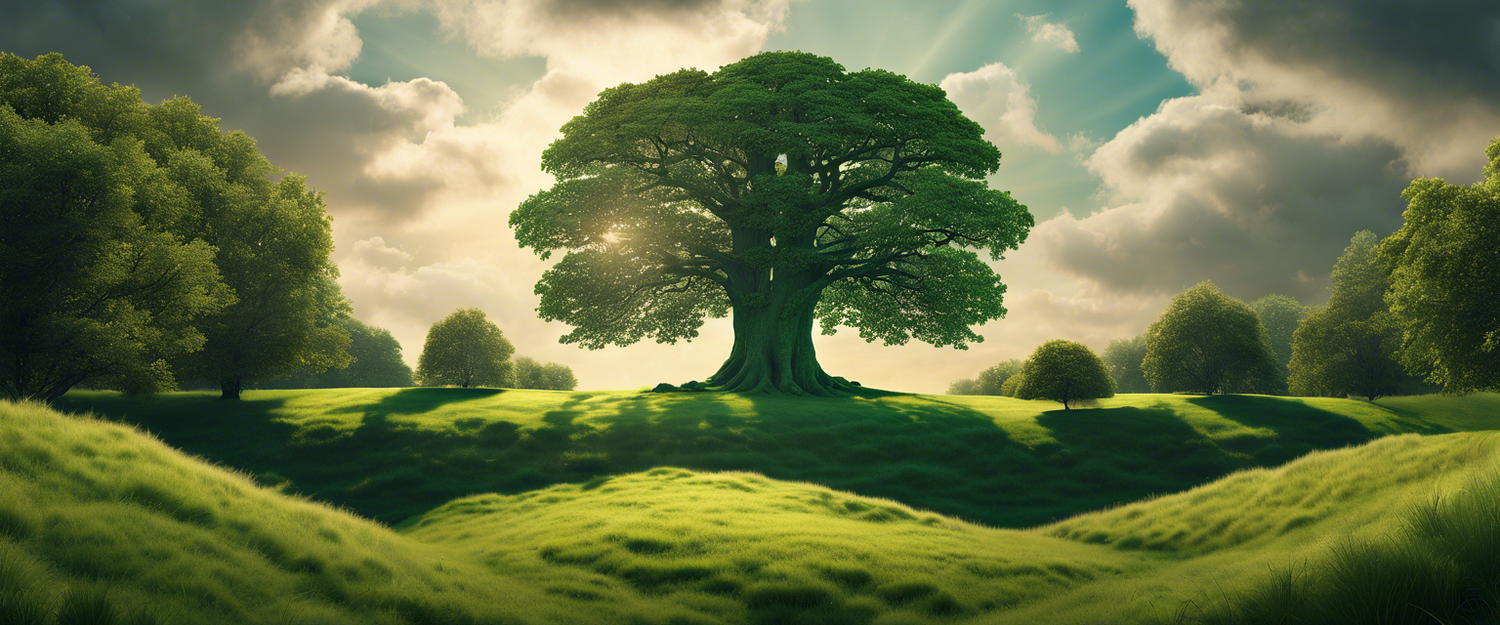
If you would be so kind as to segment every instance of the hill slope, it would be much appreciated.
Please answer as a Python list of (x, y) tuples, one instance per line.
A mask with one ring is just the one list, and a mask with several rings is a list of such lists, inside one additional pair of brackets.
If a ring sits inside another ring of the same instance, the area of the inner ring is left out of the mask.
[(1163, 615), (1209, 586), (1230, 594), (1254, 587), (1270, 568), (1316, 556), (1335, 535), (1375, 535), (1390, 530), (1393, 509), (1496, 467), (1496, 433), (1387, 437), (1361, 447), (1317, 453), (1276, 469), (1242, 472), (1196, 489), (1025, 531), (983, 527), (887, 501), (746, 473), (703, 473), (670, 467), (510, 495), (480, 495), (448, 503), (404, 524), (400, 532), (256, 485), (241, 475), (203, 463), (127, 427), (53, 413), (38, 406), (0, 403), (0, 622), (17, 621), (26, 604), (76, 610), (92, 601), (181, 623), (932, 623), (1139, 622)]
[[(1002, 527), (1028, 527), (1160, 493), (1179, 492), (1244, 468), (1279, 465), (1311, 451), (1359, 444), (1393, 432), (1438, 433), (1489, 426), (1482, 414), (1500, 415), (1500, 394), (1462, 398), (1465, 419), (1443, 421), (1420, 401), (1406, 401), (1397, 409), (1355, 400), (1242, 396), (1125, 395), (1100, 402), (1100, 408), (1063, 412), (1056, 403), (996, 397), (941, 397), (902, 395), (863, 399), (813, 399), (705, 394), (597, 393), (421, 388), (413, 389), (342, 389), (247, 392), (243, 402), (222, 402), (205, 393), (180, 393), (135, 403), (111, 393), (71, 392), (57, 404), (65, 410), (88, 410), (147, 428), (170, 444), (253, 474), (262, 483), (277, 484), (387, 523), (396, 523), (459, 497), (481, 492), (514, 493), (662, 466), (756, 472), (776, 479), (811, 482), (866, 496), (890, 499), (966, 520)], [(1459, 407), (1445, 406), (1441, 414), (1456, 414)]]

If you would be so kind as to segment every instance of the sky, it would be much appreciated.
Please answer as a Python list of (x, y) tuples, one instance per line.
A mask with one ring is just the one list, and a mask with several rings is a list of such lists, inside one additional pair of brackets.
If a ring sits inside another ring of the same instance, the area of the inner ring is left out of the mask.
[(1402, 224), (1400, 191), (1415, 177), (1439, 177), (1465, 185), (1479, 180), (1487, 142), (1500, 135), (1500, 3), (1491, 1), (1115, 0), (244, 0), (240, 1), (54, 0), (0, 3), (0, 50), (30, 58), (53, 51), (94, 70), (104, 82), (135, 85), (149, 103), (188, 95), (227, 129), (248, 132), (275, 166), (307, 176), (332, 215), (340, 283), (359, 320), (391, 331), (414, 364), (429, 326), (459, 308), (481, 308), (523, 355), (570, 366), (583, 390), (626, 389), (703, 379), (727, 357), (733, 336), (727, 320), (710, 320), (695, 341), (586, 350), (557, 342), (570, 328), (536, 318), (534, 285), (550, 263), (517, 246), (506, 219), (519, 202), (553, 182), (540, 168), (540, 153), (601, 89), (689, 67), (710, 70), (765, 50), (799, 50), (830, 57), (850, 70), (879, 67), (941, 88), (1002, 152), (1001, 168), (987, 181), (1027, 206), (1038, 222), (1021, 248), (992, 264), (1007, 286), (1006, 316), (977, 328), (986, 340), (966, 350), (864, 342), (852, 328), (814, 340), (826, 371), (878, 388), (935, 394), (999, 361), (1025, 357), (1047, 339), (1074, 339), (1102, 353), (1110, 341), (1142, 334), (1175, 294), (1206, 279), (1242, 301), (1282, 293), (1310, 305), (1325, 303), (1331, 264), (1359, 229), (1386, 236)]

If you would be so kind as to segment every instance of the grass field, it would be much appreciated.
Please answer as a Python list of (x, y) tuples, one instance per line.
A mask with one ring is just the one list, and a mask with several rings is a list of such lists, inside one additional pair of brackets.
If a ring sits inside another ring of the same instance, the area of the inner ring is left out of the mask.
[[(59, 415), (37, 405), (0, 404), (0, 622), (71, 623), (917, 623), (1280, 622), (1289, 614), (1310, 622), (1406, 622), (1430, 612), (1452, 623), (1493, 619), (1500, 552), (1500, 458), (1490, 420), (1500, 421), (1500, 396), (1400, 398), (1376, 402), (1249, 397), (1123, 396), (1065, 414), (1052, 404), (998, 398), (899, 396), (852, 400), (751, 399), (731, 396), (411, 389), (253, 392), (237, 404), (184, 393), (137, 404), (109, 394), (73, 393), (61, 404), (148, 428), (161, 442), (121, 424)], [(115, 620), (81, 619), (91, 610), (113, 610)], [(340, 511), (291, 493), (348, 506)]]
[(580, 483), (602, 476), (672, 466), (704, 471), (752, 471), (777, 479), (815, 483), (997, 527), (1028, 527), (1156, 494), (1178, 492), (1245, 468), (1276, 466), (1313, 451), (1363, 443), (1381, 435), (1487, 429), (1483, 413), (1500, 423), (1500, 394), (1458, 399), (1433, 398), (1440, 411), (1407, 401), (1394, 408), (1359, 401), (1247, 396), (1126, 395), (1100, 402), (1099, 408), (1064, 412), (1057, 403), (1006, 398), (899, 395), (866, 399), (825, 399), (619, 392), (609, 393), (415, 388), (252, 391), (241, 402), (221, 402), (211, 393), (177, 393), (138, 404), (112, 393), (72, 392), (57, 403), (62, 410), (87, 411), (143, 427), (175, 447), (249, 473), (259, 481), (351, 509), (368, 518), (394, 524), (459, 497), (486, 492), (514, 494), (561, 483)]

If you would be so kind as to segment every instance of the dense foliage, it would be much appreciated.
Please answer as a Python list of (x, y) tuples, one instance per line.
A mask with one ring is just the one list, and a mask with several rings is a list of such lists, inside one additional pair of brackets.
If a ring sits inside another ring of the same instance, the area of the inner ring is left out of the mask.
[(103, 86), (87, 67), (72, 66), (56, 53), (29, 60), (0, 53), (0, 201), (5, 214), (0, 243), (5, 275), (0, 280), (0, 362), (0, 384), (7, 396), (53, 398), (84, 381), (141, 393), (172, 387), (177, 377), (206, 378), (221, 384), (225, 397), (236, 397), (244, 380), (345, 362), (346, 334), (328, 323), (344, 303), (332, 278), (330, 226), (319, 195), (294, 174), (271, 181), (280, 172), (259, 154), (252, 139), (240, 132), (224, 133), (186, 97), (148, 106), (133, 87)]
[(609, 89), (561, 129), (562, 137), (543, 154), (543, 165), (559, 182), (525, 201), (510, 217), (519, 242), (546, 257), (557, 249), (567, 253), (538, 283), (541, 317), (575, 326), (562, 340), (594, 348), (651, 338), (668, 343), (696, 337), (704, 318), (733, 314), (735, 343), (725, 364), (707, 380), (712, 388), (826, 396), (856, 390), (856, 385), (825, 374), (817, 362), (810, 336), (816, 319), (828, 334), (841, 324), (858, 328), (863, 338), (901, 345), (911, 339), (960, 348), (983, 339), (970, 326), (1003, 316), (1003, 284), (972, 249), (986, 249), (993, 260), (1022, 243), (1034, 220), (1008, 193), (988, 189), (983, 177), (997, 170), (1000, 153), (940, 90), (879, 69), (849, 72), (829, 59), (798, 52), (768, 52), (725, 66), (713, 74), (691, 69)]
[(1384, 298), (1390, 278), (1376, 255), (1377, 237), (1371, 230), (1358, 232), (1336, 262), (1332, 275), (1332, 294), (1328, 305), (1314, 310), (1296, 330), (1289, 370), (1289, 385), (1293, 394), (1343, 397), (1352, 394), (1372, 399), (1396, 393), (1407, 380), (1398, 359), (1400, 332)]
[(1401, 333), (1401, 359), (1407, 370), (1422, 375), (1451, 394), (1500, 388), (1500, 274), (1500, 171), (1500, 138), (1488, 145), (1484, 181), (1468, 187), (1448, 184), (1442, 179), (1417, 179), (1403, 191), (1402, 198), (1408, 202), (1403, 227), (1381, 243), (1379, 253), (1390, 274), (1389, 306)]
[(577, 381), (571, 369), (558, 363), (552, 362), (543, 364), (529, 357), (518, 357), (514, 362), (513, 368), (514, 388), (527, 389), (572, 391), (577, 387)]
[(415, 374), (418, 382), (425, 386), (458, 386), (464, 388), (483, 386), (502, 386), (512, 377), (510, 358), (515, 350), (498, 327), (488, 320), (483, 312), (477, 309), (459, 309), (431, 327), (428, 332)]
[(979, 382), (974, 379), (960, 379), (950, 384), (946, 394), (951, 395), (979, 395)]
[(402, 357), (402, 347), (388, 330), (369, 326), (347, 315), (336, 322), (349, 336), (350, 364), (341, 368), (332, 368), (317, 374), (304, 370), (288, 377), (270, 380), (257, 384), (257, 388), (347, 388), (370, 387), (408, 387), (413, 385), (413, 373)]
[(1022, 371), (1023, 379), (1016, 388), (1015, 397), (1022, 399), (1047, 399), (1062, 403), (1065, 410), (1071, 409), (1070, 404), (1083, 400), (1113, 397), (1115, 384), (1101, 359), (1086, 346), (1075, 342), (1063, 340), (1052, 340), (1043, 344), (1025, 361)]
[(999, 363), (981, 371), (975, 379), (962, 379), (951, 384), (947, 393), (951, 395), (1001, 395), (1003, 386), (1007, 380), (1020, 372), (1023, 364), (1021, 360), (1013, 359)]
[(1278, 371), (1266, 334), (1254, 312), (1244, 303), (1225, 295), (1208, 280), (1177, 295), (1156, 322), (1151, 325), (1145, 335), (1146, 353), (1141, 368), (1153, 389), (1159, 392), (1183, 391), (1207, 394), (1262, 391), (1278, 386)]
[(1152, 390), (1141, 369), (1146, 353), (1145, 337), (1141, 335), (1130, 339), (1115, 339), (1110, 342), (1102, 355), (1102, 359), (1116, 385), (1116, 391), (1122, 393), (1148, 393)]
[(1292, 354), (1293, 335), (1301, 323), (1310, 314), (1310, 309), (1291, 297), (1273, 294), (1257, 299), (1249, 304), (1264, 328), (1278, 367), (1278, 380), (1285, 381), (1288, 375), (1288, 369)]

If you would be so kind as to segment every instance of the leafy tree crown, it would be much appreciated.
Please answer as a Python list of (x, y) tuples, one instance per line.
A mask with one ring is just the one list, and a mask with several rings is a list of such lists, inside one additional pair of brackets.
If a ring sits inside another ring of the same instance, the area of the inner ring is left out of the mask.
[(558, 178), (555, 186), (528, 199), (509, 217), (519, 242), (546, 257), (558, 249), (567, 253), (537, 284), (541, 316), (576, 326), (563, 340), (594, 348), (652, 338), (663, 343), (696, 337), (704, 318), (773, 304), (791, 291), (814, 298), (825, 334), (842, 324), (858, 328), (863, 338), (900, 345), (910, 339), (960, 347), (982, 339), (969, 327), (1003, 315), (1003, 285), (972, 249), (987, 250), (992, 260), (1019, 246), (1033, 222), (1030, 214), (1007, 193), (988, 189), (982, 178), (998, 168), (1000, 153), (939, 89), (880, 69), (848, 72), (830, 59), (797, 52), (771, 52), (750, 57), (711, 73), (690, 69), (608, 89), (571, 122), (543, 155), (543, 168)]

